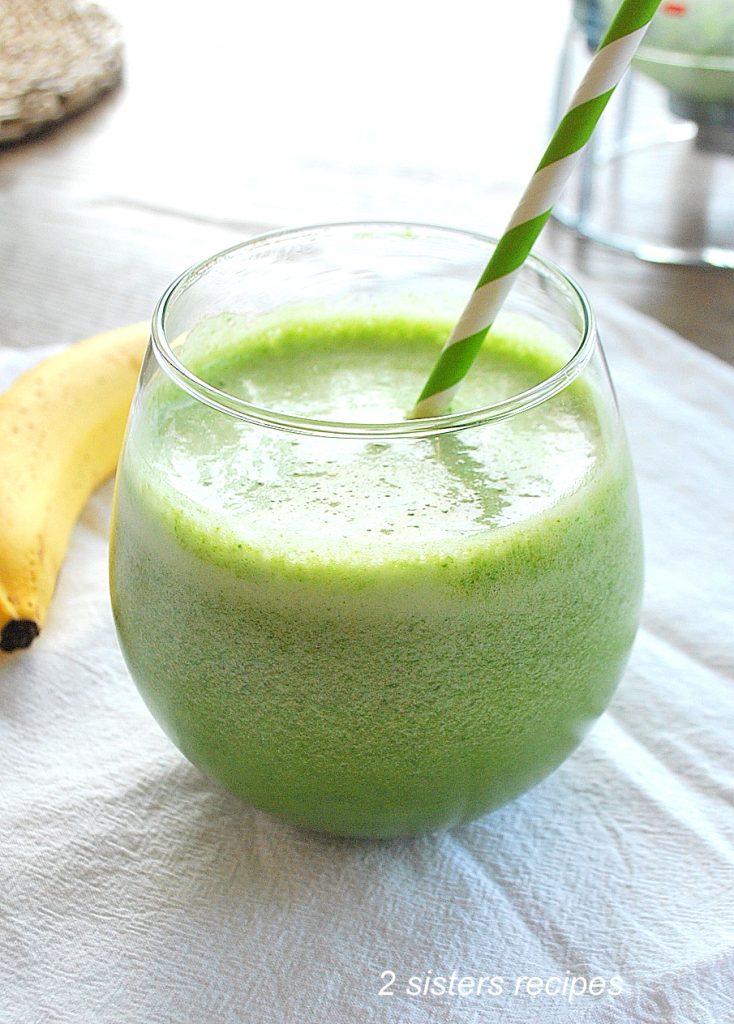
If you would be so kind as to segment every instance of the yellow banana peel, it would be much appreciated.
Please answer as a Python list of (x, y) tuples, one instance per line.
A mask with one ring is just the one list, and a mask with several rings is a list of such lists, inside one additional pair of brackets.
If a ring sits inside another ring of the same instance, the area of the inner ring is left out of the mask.
[(92, 491), (116, 469), (127, 417), (149, 333), (149, 323), (138, 323), (77, 342), (23, 374), (0, 398), (0, 550), (0, 650), (9, 651), (29, 646), (42, 627), (74, 524)]

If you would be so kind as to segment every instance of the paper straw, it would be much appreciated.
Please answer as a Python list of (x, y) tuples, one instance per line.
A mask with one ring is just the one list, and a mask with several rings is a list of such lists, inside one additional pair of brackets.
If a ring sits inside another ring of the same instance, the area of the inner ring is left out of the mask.
[(611, 96), (635, 53), (661, 0), (623, 0), (546, 150), (464, 311), (445, 345), (409, 418), (437, 416), (447, 409), (460, 383), (469, 369), (532, 247), (549, 217), (552, 209)]

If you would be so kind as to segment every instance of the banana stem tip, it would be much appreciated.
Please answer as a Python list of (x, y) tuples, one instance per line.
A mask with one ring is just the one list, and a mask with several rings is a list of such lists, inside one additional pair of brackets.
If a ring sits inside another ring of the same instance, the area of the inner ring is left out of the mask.
[(38, 624), (33, 619), (13, 619), (6, 623), (0, 632), (0, 650), (8, 652), (23, 648), (28, 648), (40, 631)]

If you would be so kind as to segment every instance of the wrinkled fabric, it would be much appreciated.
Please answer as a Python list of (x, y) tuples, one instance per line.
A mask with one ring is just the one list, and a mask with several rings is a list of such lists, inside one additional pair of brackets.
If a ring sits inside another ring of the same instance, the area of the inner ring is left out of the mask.
[[(32, 648), (0, 664), (0, 1020), (2, 1024), (83, 1023), (344, 1022), (554, 1024), (725, 1024), (734, 1020), (734, 831), (732, 751), (734, 732), (734, 370), (634, 312), (598, 302), (602, 330), (637, 466), (646, 536), (647, 584), (643, 623), (626, 675), (609, 709), (577, 752), (553, 775), (518, 801), (469, 826), (410, 840), (355, 842), (306, 835), (245, 806), (189, 765), (154, 724), (128, 675), (116, 642), (107, 594), (106, 539), (112, 486), (94, 495), (76, 528), (46, 627)], [(0, 385), (46, 352), (0, 351)], [(604, 992), (581, 995), (579, 978), (603, 980)]]

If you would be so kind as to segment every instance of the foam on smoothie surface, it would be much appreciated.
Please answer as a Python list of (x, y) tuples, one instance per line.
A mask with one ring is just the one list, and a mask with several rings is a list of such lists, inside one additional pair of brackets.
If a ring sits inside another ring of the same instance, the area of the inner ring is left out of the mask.
[[(142, 440), (141, 455), (155, 478), (177, 493), (173, 500), (180, 527), (182, 510), (206, 534), (207, 509), (217, 525), (221, 552), (230, 561), (242, 544), (278, 558), (381, 562), (402, 556), (413, 560), (450, 536), (470, 542), (472, 534), (485, 534), (488, 526), (507, 526), (541, 513), (577, 487), (594, 465), (597, 429), (580, 389), (570, 389), (559, 399), (484, 430), (471, 430), (421, 443), (290, 436), (254, 427), (224, 414), (215, 417), (197, 401), (167, 386)], [(260, 407), (309, 418), (354, 422), (398, 422), (414, 399), (449, 328), (448, 324), (410, 320), (354, 319), (287, 323), (243, 338), (220, 320), (205, 324), (187, 344), (189, 364), (207, 382)], [(471, 409), (514, 396), (538, 383), (561, 366), (563, 358), (548, 351), (549, 332), (526, 318), (512, 321), (485, 346), (454, 407)], [(213, 558), (213, 536), (203, 536), (205, 558)], [(197, 543), (190, 533), (184, 543)]]

